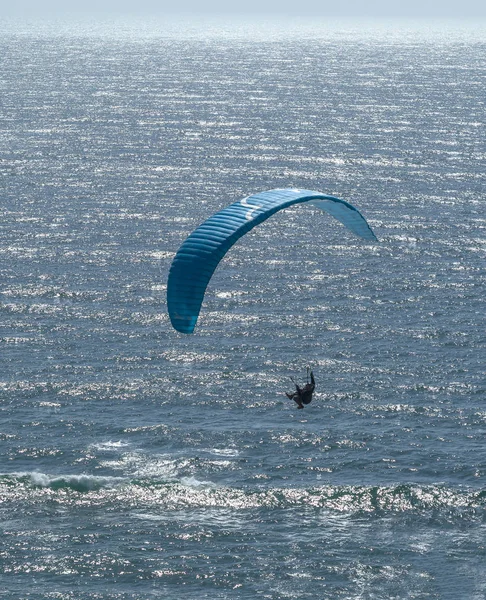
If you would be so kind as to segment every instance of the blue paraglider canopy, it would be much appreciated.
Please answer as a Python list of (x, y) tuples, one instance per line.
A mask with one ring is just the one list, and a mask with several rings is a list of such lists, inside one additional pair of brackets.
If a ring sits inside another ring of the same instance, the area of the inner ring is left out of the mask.
[(249, 196), (230, 205), (213, 215), (193, 231), (180, 247), (173, 260), (168, 277), (167, 298), (169, 317), (174, 328), (181, 333), (193, 333), (197, 321), (207, 286), (218, 264), (235, 242), (253, 228), (277, 212), (294, 204), (309, 203), (332, 215), (354, 233), (364, 239), (376, 241), (377, 239), (364, 217), (355, 207), (341, 199), (310, 190), (290, 189), (274, 189)]

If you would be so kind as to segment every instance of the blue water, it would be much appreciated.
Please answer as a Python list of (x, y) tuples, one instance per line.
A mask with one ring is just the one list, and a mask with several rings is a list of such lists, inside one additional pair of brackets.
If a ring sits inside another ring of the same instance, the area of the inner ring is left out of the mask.
[[(244, 30), (187, 31), (180, 37), (152, 24), (145, 29), (42, 26), (5, 24), (1, 36), (0, 202), (0, 599), (121, 599), (482, 599), (486, 597), (485, 217), (484, 36), (461, 34), (309, 29), (302, 33), (247, 36)], [(352, 201), (368, 219), (381, 243), (364, 243), (317, 209), (301, 206), (280, 213), (237, 243), (214, 274), (194, 336), (184, 336), (171, 329), (165, 306), (166, 279), (173, 254), (192, 229), (218, 209), (246, 195), (277, 186), (314, 189)], [(283, 394), (292, 389), (291, 376), (303, 381), (308, 364), (318, 380), (314, 401), (301, 412)]]

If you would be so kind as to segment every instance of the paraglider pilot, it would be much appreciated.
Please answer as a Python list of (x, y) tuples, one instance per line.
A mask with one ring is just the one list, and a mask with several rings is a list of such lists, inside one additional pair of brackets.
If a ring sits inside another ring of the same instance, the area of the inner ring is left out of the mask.
[[(286, 393), (286, 395), (289, 399), (293, 399), (297, 404), (299, 409), (303, 409), (305, 404), (309, 404), (312, 400), (313, 393), (315, 388), (315, 380), (312, 371), (307, 368), (307, 382), (302, 389), (299, 387), (292, 378), (291, 378), (295, 385), (296, 391), (292, 393)], [(309, 375), (310, 377), (310, 383), (309, 380)]]

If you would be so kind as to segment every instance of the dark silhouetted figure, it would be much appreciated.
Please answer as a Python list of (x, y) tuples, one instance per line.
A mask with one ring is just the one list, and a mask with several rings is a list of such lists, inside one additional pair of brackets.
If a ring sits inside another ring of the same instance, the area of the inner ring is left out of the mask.
[[(299, 409), (303, 409), (305, 404), (309, 404), (312, 400), (313, 393), (315, 388), (315, 380), (312, 371), (307, 368), (307, 382), (302, 389), (299, 387), (292, 378), (291, 378), (295, 385), (296, 391), (292, 393), (286, 393), (287, 397), (294, 400), (297, 404)], [(309, 380), (309, 375), (310, 377), (310, 383)]]

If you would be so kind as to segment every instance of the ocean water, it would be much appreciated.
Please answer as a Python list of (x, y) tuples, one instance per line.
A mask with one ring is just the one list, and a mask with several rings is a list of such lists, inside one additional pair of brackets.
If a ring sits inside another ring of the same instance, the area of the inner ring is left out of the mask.
[[(173, 599), (485, 599), (486, 581), (485, 187), (484, 73), (486, 43), (476, 30), (374, 30), (314, 25), (306, 29), (250, 28), (172, 29), (162, 21), (138, 25), (4, 23), (0, 43), (0, 533), (0, 599)], [(225, 258), (211, 281), (195, 335), (185, 336), (172, 330), (166, 313), (165, 290), (171, 258), (192, 229), (217, 210), (245, 195), (276, 187), (301, 187), (331, 193), (354, 203), (367, 218), (381, 242), (365, 244), (319, 210), (301, 206), (283, 211), (242, 239)], [(303, 382), (307, 365), (313, 368), (318, 383), (314, 401), (301, 412), (283, 394), (292, 389), (290, 375)]]

